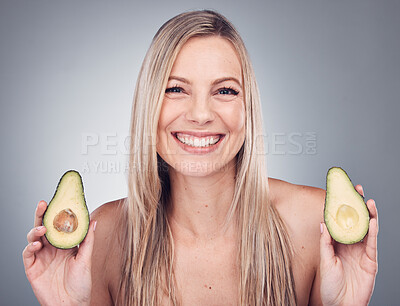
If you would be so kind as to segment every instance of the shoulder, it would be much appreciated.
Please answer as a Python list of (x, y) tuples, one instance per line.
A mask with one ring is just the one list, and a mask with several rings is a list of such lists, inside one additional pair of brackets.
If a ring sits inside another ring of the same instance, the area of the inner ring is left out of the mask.
[[(283, 218), (290, 220), (294, 218), (299, 218), (302, 220), (314, 221), (322, 221), (324, 203), (325, 201), (325, 190), (320, 188), (309, 186), (292, 184), (278, 179), (270, 178), (268, 179), (271, 203), (275, 206)], [(318, 223), (319, 228), (319, 222)]]
[(323, 213), (325, 198), (325, 190), (319, 188), (308, 186), (292, 184), (281, 180), (273, 179), (269, 179), (269, 186), (271, 203), (275, 206), (286, 226), (296, 251), (300, 251), (312, 259), (316, 264), (319, 260), (319, 252), (320, 224), (323, 220)]
[(299, 195), (302, 199), (313, 200), (317, 200), (325, 199), (325, 190), (320, 188), (309, 186), (293, 184), (279, 179), (273, 178), (268, 178), (268, 183), (270, 188), (270, 192), (272, 197), (277, 200), (281, 200), (285, 198), (295, 197), (299, 197)]
[(318, 240), (319, 242), (320, 224), (323, 220), (323, 213), (325, 198), (325, 190), (314, 187), (294, 184), (276, 179), (271, 178), (268, 180), (269, 186), (271, 203), (275, 206), (286, 225), (291, 233), (296, 239), (302, 237), (299, 235), (304, 235), (310, 239), (310, 234)]
[(95, 238), (94, 247), (92, 255), (92, 283), (93, 287), (92, 292), (92, 303), (112, 304), (118, 287), (120, 272), (122, 265), (122, 261), (120, 252), (121, 248), (120, 244), (121, 238), (121, 233), (119, 225), (123, 212), (123, 204), (126, 199), (121, 199), (103, 204), (91, 213), (91, 219), (97, 221), (95, 233)]
[(123, 204), (126, 199), (119, 199), (114, 201), (109, 202), (102, 205), (92, 212), (90, 217), (97, 222), (96, 226), (95, 235), (95, 242), (93, 256), (93, 260), (98, 261), (105, 261), (107, 258), (107, 256), (112, 256), (112, 248), (109, 247), (114, 246), (115, 243), (119, 244), (120, 239), (119, 222), (121, 219), (123, 212)]
[[(98, 255), (103, 255), (103, 250), (107, 252), (107, 248), (104, 250), (102, 246), (106, 244), (115, 240), (119, 240), (120, 232), (118, 229), (119, 222), (123, 213), (123, 204), (126, 199), (119, 199), (114, 201), (109, 202), (102, 205), (92, 212), (90, 218), (98, 223), (96, 225), (95, 238), (95, 245), (100, 253)], [(97, 241), (100, 243), (96, 243)]]
[[(91, 219), (96, 220), (98, 224), (96, 225), (105, 224), (115, 223), (115, 217), (122, 213), (122, 207), (125, 200), (125, 198), (115, 200), (104, 204), (100, 206), (91, 213)], [(97, 230), (97, 225), (96, 228)]]

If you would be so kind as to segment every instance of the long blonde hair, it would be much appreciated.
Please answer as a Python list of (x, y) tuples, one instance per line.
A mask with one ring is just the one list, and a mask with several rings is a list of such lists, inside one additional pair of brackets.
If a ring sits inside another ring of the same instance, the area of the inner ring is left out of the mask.
[(268, 182), (265, 164), (264, 146), (261, 137), (263, 130), (259, 95), (254, 73), (249, 57), (243, 42), (237, 31), (225, 17), (213, 10), (198, 10), (181, 13), (168, 21), (157, 31), (146, 55), (137, 80), (132, 109), (128, 197), (124, 205), (123, 232), (122, 244), (123, 268), (120, 284), (120, 303), (124, 305), (159, 305), (162, 295), (166, 294), (173, 305), (180, 305), (173, 271), (174, 243), (166, 213), (170, 189), (168, 166), (156, 152), (157, 126), (168, 78), (177, 55), (184, 44), (193, 37), (217, 35), (231, 42), (240, 57), (242, 69), (246, 117), (246, 133), (244, 143), (237, 155), (236, 182), (233, 200), (228, 215), (229, 219), (236, 213), (239, 227), (239, 243), (238, 262), (240, 281), (238, 285), (239, 299), (241, 305), (294, 305), (296, 301), (292, 271), (292, 249), (286, 229), (275, 208), (270, 204), (268, 196)]

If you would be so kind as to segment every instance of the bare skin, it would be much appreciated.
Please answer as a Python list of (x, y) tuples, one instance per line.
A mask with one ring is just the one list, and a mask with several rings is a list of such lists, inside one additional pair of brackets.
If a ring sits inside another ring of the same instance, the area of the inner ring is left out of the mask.
[[(157, 151), (170, 166), (171, 192), (171, 207), (168, 216), (175, 245), (176, 254), (174, 270), (183, 305), (237, 305), (238, 268), (235, 263), (238, 242), (237, 230), (232, 222), (225, 233), (220, 229), (233, 197), (235, 178), (235, 156), (243, 143), (245, 134), (244, 123), (245, 114), (240, 61), (232, 45), (220, 37), (190, 39), (179, 53), (172, 69), (159, 120)], [(364, 241), (351, 246), (336, 244), (332, 241), (324, 226), (321, 234), (320, 225), (323, 220), (324, 190), (305, 186), (295, 185), (274, 179), (269, 179), (271, 204), (276, 207), (286, 225), (294, 247), (293, 269), (298, 305), (366, 305), (372, 294), (377, 267), (376, 249), (377, 223), (377, 213), (373, 199), (366, 202), (371, 216), (369, 234)], [(28, 245), (23, 253), (26, 274), (39, 301), (44, 304), (114, 305), (116, 301), (122, 264), (119, 241), (121, 234), (115, 226), (121, 215), (121, 199), (101, 206), (93, 212), (91, 218), (97, 222), (95, 235), (93, 221), (86, 239), (79, 249), (64, 251), (56, 250), (48, 244), (43, 236), (46, 228), (33, 229), (28, 235)], [(225, 135), (216, 151), (198, 154), (186, 149), (173, 135), (177, 131), (195, 134), (199, 131)], [(40, 226), (46, 205), (40, 201), (35, 218), (35, 227)], [(363, 195), (362, 187), (358, 184), (357, 191)], [(163, 304), (169, 305), (165, 298)]]
[[(269, 179), (272, 204), (277, 207), (288, 228), (296, 253), (293, 270), (295, 281), (298, 305), (322, 305), (320, 293), (321, 282), (320, 245), (331, 240), (326, 237), (326, 230), (322, 236), (320, 230), (325, 192), (321, 189), (297, 185), (274, 179)], [(237, 267), (235, 267), (233, 258), (236, 251), (233, 238), (228, 235), (209, 242), (198, 241), (192, 237), (192, 244), (188, 246), (187, 243), (175, 239), (175, 246), (178, 251), (176, 260), (178, 264), (176, 270), (179, 287), (188, 294), (183, 295), (183, 305), (237, 305)], [(119, 249), (117, 245), (112, 243), (120, 233), (114, 233), (116, 217), (120, 214), (122, 199), (102, 205), (92, 213), (91, 219), (97, 221), (91, 265), (91, 305), (113, 305), (116, 299), (122, 262), (118, 254)], [(53, 248), (47, 244), (44, 237), (45, 229), (38, 231), (34, 230), (30, 232), (28, 239), (30, 243), (24, 253), (24, 258), (27, 275), (38, 298), (42, 292), (36, 284), (44, 281), (34, 276), (38, 274), (48, 276), (49, 282), (54, 278), (53, 271), (50, 265), (43, 268), (41, 264), (41, 257), (37, 253), (33, 263), (30, 267), (28, 249), (33, 247), (32, 241), (39, 241), (43, 248)], [(375, 205), (373, 200), (368, 200), (367, 204), (371, 214), (370, 231), (365, 241), (354, 246), (365, 250), (372, 234), (377, 230), (377, 218)], [(363, 291), (361, 282), (358, 295), (350, 297), (356, 305), (366, 305), (372, 292), (370, 287), (363, 290), (368, 291), (364, 296), (366, 300), (362, 303), (359, 299)], [(372, 262), (364, 270), (354, 265), (355, 270), (360, 269), (367, 279), (375, 278), (376, 270), (376, 264)], [(42, 200), (38, 206), (36, 220), (39, 225), (45, 204)], [(58, 251), (59, 262), (72, 258), (68, 251)], [(79, 262), (84, 262), (83, 258), (91, 253), (89, 247), (81, 257), (73, 258)], [(79, 287), (85, 279), (80, 269), (79, 276), (71, 276), (79, 279)], [(62, 296), (52, 295), (52, 301), (56, 301)], [(362, 187), (357, 184), (356, 189), (363, 195)], [(333, 301), (323, 305), (337, 305), (337, 301)], [(336, 254), (341, 258), (349, 254)], [(335, 288), (335, 292), (341, 292), (342, 288)], [(90, 277), (86, 274), (86, 279), (89, 285)], [(327, 280), (329, 287), (334, 284)], [(353, 261), (359, 257), (352, 255)], [(91, 239), (90, 234), (84, 243), (88, 243), (87, 239)], [(46, 301), (49, 297), (45, 296), (42, 301)], [(376, 256), (375, 248), (372, 255)], [(342, 281), (336, 284), (343, 285)], [(86, 250), (82, 248), (79, 252)], [(60, 285), (66, 287), (64, 283)]]

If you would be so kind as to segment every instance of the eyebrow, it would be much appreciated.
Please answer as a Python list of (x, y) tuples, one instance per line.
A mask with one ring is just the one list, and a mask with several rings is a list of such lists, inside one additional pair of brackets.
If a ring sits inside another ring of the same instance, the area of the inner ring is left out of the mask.
[[(233, 81), (237, 83), (241, 88), (242, 86), (240, 82), (237, 78), (233, 77), (223, 77), (217, 79), (212, 82), (212, 85), (215, 85), (221, 83), (225, 81)], [(168, 80), (177, 80), (190, 85), (191, 83), (190, 81), (184, 78), (176, 76), (170, 76)]]

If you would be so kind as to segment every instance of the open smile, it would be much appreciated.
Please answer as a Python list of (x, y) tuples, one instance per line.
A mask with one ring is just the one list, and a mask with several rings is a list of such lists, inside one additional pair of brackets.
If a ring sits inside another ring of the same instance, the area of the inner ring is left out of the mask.
[(217, 149), (219, 144), (225, 136), (225, 134), (198, 132), (173, 132), (171, 133), (180, 146), (182, 148), (186, 151), (193, 153), (199, 153), (203, 154), (205, 153), (209, 153)]

